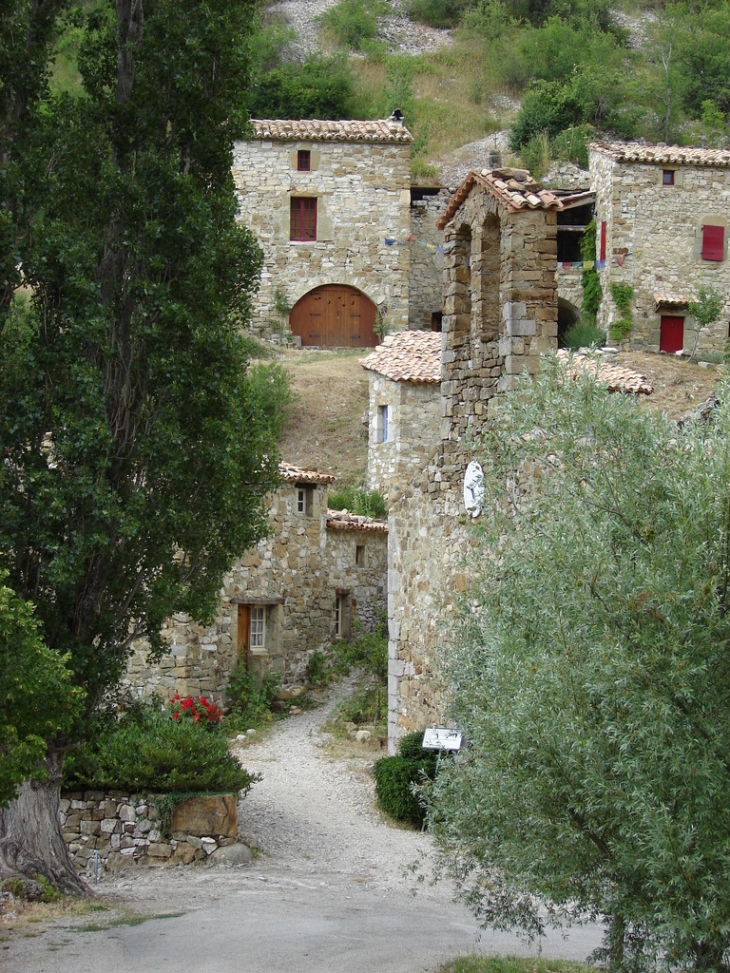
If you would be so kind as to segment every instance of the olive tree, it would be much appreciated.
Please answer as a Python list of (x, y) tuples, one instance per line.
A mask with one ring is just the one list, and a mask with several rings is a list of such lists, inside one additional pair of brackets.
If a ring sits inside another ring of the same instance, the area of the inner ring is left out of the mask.
[(472, 587), (462, 606), (460, 624), (444, 645), (443, 672), (450, 688), (451, 714), (469, 742), (462, 756), (440, 773), (431, 795), (429, 821), (445, 866), (483, 921), (540, 935), (546, 924), (597, 918), (606, 922), (605, 954), (613, 971), (661, 965), (723, 970), (730, 936), (730, 406), (722, 404), (707, 424), (691, 423), (680, 429), (664, 416), (640, 408), (629, 397), (611, 396), (589, 380), (573, 381), (549, 362), (538, 380), (506, 403), (480, 439), (488, 502), (478, 529)]

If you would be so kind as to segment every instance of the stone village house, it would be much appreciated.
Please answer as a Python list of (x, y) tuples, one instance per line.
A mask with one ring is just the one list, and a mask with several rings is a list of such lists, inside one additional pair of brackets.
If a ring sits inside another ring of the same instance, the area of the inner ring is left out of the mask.
[[(466, 468), (474, 457), (470, 437), (493, 412), (499, 398), (514, 389), (521, 373), (536, 374), (543, 354), (558, 350), (558, 288), (555, 270), (560, 215), (566, 211), (560, 196), (542, 188), (523, 170), (503, 169), (469, 176), (453, 196), (439, 223), (445, 229), (445, 296), (442, 334), (411, 332), (390, 335), (362, 363), (370, 374), (370, 408), (368, 486), (388, 493), (389, 744), (392, 753), (401, 734), (443, 721), (442, 691), (434, 677), (434, 659), (450, 615), (469, 581), (464, 558), (471, 546), (470, 519), (463, 500)], [(652, 388), (641, 378), (611, 363), (601, 366), (601, 377), (610, 389), (649, 393)], [(596, 367), (588, 359), (581, 367)]]
[(722, 294), (725, 303), (719, 320), (698, 335), (697, 354), (722, 353), (728, 336), (728, 317), (730, 313), (730, 261), (728, 257), (728, 226), (730, 214), (730, 150), (626, 143), (595, 143), (590, 148), (590, 172), (597, 227), (597, 253), (603, 296), (598, 325), (605, 329), (619, 315), (611, 293), (611, 284), (626, 284), (633, 288), (632, 308), (633, 328), (626, 341), (633, 347), (671, 353), (692, 351), (696, 336), (695, 321), (688, 315), (687, 304), (696, 298), (699, 285), (711, 286)]
[(276, 672), (285, 686), (306, 682), (307, 665), (314, 652), (327, 648), (335, 639), (349, 637), (357, 625), (367, 632), (377, 628), (386, 612), (387, 524), (327, 508), (327, 489), (335, 477), (282, 463), (282, 484), (272, 493), (269, 512), (271, 535), (243, 555), (225, 577), (216, 619), (211, 626), (200, 626), (184, 613), (173, 614), (161, 632), (171, 651), (157, 663), (150, 663), (146, 641), (135, 642), (125, 683), (137, 696), (154, 693), (167, 700), (175, 694), (223, 696), (231, 670), (240, 660), (256, 673)]

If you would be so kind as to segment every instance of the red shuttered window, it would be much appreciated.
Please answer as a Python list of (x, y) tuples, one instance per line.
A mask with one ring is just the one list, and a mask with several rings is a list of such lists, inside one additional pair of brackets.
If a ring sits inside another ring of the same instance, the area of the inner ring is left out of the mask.
[(724, 258), (724, 240), (725, 230), (724, 226), (708, 225), (702, 226), (702, 259), (710, 261), (722, 261)]
[(317, 199), (306, 197), (292, 197), (291, 202), (290, 239), (294, 241), (316, 241), (317, 209)]

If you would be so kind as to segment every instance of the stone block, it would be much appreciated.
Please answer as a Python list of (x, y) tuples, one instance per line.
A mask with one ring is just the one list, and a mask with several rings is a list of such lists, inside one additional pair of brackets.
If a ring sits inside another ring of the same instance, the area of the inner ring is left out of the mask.
[(165, 843), (152, 843), (147, 848), (148, 857), (160, 859), (169, 859), (172, 855), (172, 849), (170, 845)]
[(172, 831), (200, 837), (215, 835), (234, 837), (237, 833), (237, 795), (229, 794), (213, 796), (193, 798), (176, 805), (173, 814)]

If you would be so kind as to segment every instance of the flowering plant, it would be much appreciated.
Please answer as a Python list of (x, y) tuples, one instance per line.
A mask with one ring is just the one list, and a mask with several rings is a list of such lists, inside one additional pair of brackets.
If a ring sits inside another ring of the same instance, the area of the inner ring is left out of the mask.
[(177, 692), (170, 702), (171, 708), (171, 717), (173, 721), (186, 720), (208, 727), (213, 727), (220, 724), (222, 716), (221, 708), (216, 704), (203, 696), (197, 697), (189, 696), (182, 699)]

